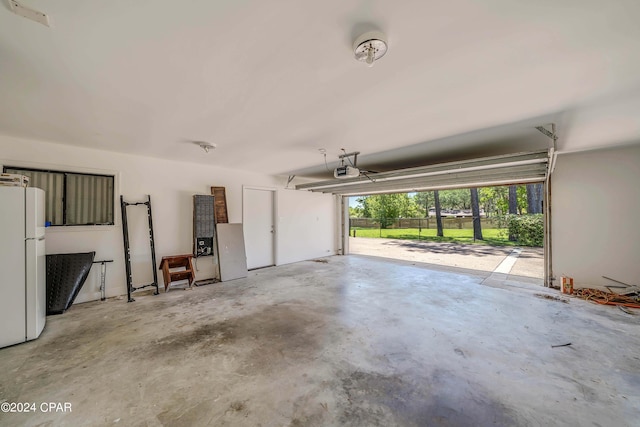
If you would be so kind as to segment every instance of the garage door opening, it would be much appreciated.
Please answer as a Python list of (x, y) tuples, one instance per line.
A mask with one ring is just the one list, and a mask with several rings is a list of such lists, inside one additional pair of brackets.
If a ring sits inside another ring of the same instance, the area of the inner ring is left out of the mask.
[[(356, 229), (356, 238), (350, 235), (348, 202), (353, 197), (399, 194), (412, 194), (437, 191), (466, 189), (499, 188), (515, 188), (517, 197), (517, 186), (524, 186), (526, 192), (527, 185), (537, 185), (543, 194), (540, 199), (544, 249), (539, 249), (537, 254), (528, 255), (528, 251), (523, 255), (515, 246), (492, 271), (501, 272), (507, 270), (515, 275), (519, 268), (516, 264), (530, 258), (539, 263), (542, 257), (542, 283), (546, 286), (553, 286), (553, 271), (551, 263), (551, 217), (550, 213), (551, 193), (551, 183), (549, 179), (554, 167), (555, 151), (553, 147), (546, 150), (509, 154), (381, 172), (372, 174), (368, 173), (355, 177), (329, 180), (297, 185), (295, 189), (304, 189), (317, 192), (330, 193), (342, 198), (342, 219), (340, 227), (342, 254), (354, 253), (349, 240), (360, 238)], [(406, 251), (414, 254), (418, 251), (410, 245), (423, 245), (428, 243), (428, 233), (432, 233), (431, 217), (426, 213), (416, 226), (420, 237), (406, 243)], [(496, 245), (488, 245), (486, 252), (499, 252)], [(477, 222), (482, 223), (482, 215), (471, 213)], [(541, 275), (536, 267), (534, 273), (527, 271), (526, 274)], [(486, 236), (475, 240), (484, 240), (492, 236), (488, 231)], [(462, 225), (458, 225), (458, 230), (465, 230), (463, 220)], [(501, 247), (501, 251), (510, 251), (508, 247)], [(383, 231), (381, 226), (378, 232), (378, 239)], [(479, 250), (473, 245), (468, 250)], [(429, 224), (425, 227), (424, 223), (428, 218)], [(461, 242), (448, 242), (449, 245)], [(523, 222), (522, 227), (530, 225)], [(484, 210), (492, 210), (486, 206)], [(442, 245), (437, 248), (442, 251)]]
[(490, 272), (496, 272), (529, 282), (543, 284), (544, 274), (544, 250), (543, 183), (524, 185), (498, 186), (467, 189), (442, 190), (349, 197), (349, 253), (382, 257)]

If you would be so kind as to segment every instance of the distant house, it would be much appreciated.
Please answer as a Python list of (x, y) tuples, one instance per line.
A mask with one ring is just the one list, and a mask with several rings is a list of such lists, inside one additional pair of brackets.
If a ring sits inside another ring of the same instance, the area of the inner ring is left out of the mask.
[[(441, 217), (472, 217), (472, 211), (469, 209), (460, 210), (462, 209), (441, 209)], [(430, 208), (428, 212), (429, 212), (429, 217), (436, 217), (436, 212), (435, 208)], [(480, 216), (482, 217), (486, 216), (484, 210), (480, 208)]]

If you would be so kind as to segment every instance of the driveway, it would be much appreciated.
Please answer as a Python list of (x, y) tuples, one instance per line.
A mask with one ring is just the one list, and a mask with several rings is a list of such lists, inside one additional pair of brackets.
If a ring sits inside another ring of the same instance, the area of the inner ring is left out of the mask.
[[(395, 239), (369, 238), (359, 238), (349, 237), (349, 244), (350, 253), (441, 265), (482, 271), (493, 272), (508, 256), (514, 252), (515, 247), (498, 247), (482, 245), (471, 245)], [(517, 276), (543, 279), (544, 270), (543, 255), (543, 248), (534, 248), (522, 247), (520, 253), (511, 268), (505, 273), (511, 276)]]

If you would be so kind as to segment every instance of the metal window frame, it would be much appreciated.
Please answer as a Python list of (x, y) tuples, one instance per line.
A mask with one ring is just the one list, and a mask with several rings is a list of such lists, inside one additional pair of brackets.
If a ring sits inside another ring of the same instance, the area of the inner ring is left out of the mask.
[[(94, 226), (111, 226), (115, 225), (115, 189), (115, 175), (78, 172), (50, 169), (46, 169), (8, 165), (3, 165), (3, 173), (11, 173), (6, 170), (21, 170), (33, 172), (63, 174), (62, 209), (62, 224), (51, 224), (51, 227), (71, 227)], [(67, 221), (67, 177), (69, 175), (92, 176), (106, 178), (110, 178), (112, 181), (112, 193), (110, 198), (112, 201), (112, 221), (105, 223), (68, 224)]]

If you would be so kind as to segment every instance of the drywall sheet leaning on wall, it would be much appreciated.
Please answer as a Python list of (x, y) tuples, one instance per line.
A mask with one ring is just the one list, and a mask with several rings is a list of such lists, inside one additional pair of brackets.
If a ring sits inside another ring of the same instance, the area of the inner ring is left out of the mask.
[(220, 268), (221, 282), (247, 277), (247, 266), (243, 230), (243, 225), (240, 223), (217, 224), (217, 238)]

